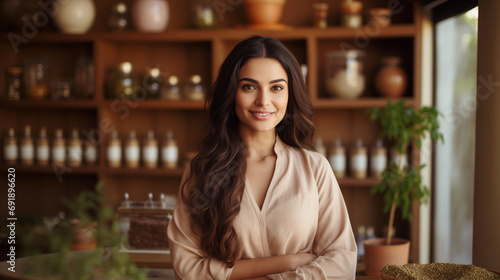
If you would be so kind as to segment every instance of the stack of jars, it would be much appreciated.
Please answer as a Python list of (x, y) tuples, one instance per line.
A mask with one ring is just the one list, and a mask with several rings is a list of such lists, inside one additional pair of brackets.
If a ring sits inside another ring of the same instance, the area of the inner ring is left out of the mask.
[(147, 99), (182, 100), (203, 101), (205, 98), (205, 87), (202, 82), (201, 75), (194, 75), (190, 76), (188, 82), (182, 88), (176, 75), (170, 75), (166, 76), (161, 73), (160, 69), (156, 67), (148, 69), (142, 77), (133, 73), (133, 65), (129, 62), (123, 62), (113, 71), (109, 75), (107, 81), (106, 94), (108, 99), (136, 99), (140, 100)]

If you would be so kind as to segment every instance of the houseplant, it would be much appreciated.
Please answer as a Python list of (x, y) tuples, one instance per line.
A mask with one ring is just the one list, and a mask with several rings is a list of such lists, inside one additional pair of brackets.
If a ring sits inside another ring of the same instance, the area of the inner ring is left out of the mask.
[[(107, 279), (115, 280), (122, 279), (146, 279), (146, 271), (137, 268), (135, 264), (131, 262), (127, 254), (118, 252), (126, 237), (121, 233), (113, 209), (103, 205), (102, 196), (102, 184), (98, 183), (94, 191), (84, 190), (73, 200), (63, 199), (70, 212), (67, 216), (60, 216), (58, 220), (51, 225), (46, 222), (23, 236), (24, 254), (31, 256), (30, 261), (19, 265), (20, 272), (23, 276), (36, 277), (36, 279), (94, 280)], [(84, 245), (93, 244), (94, 249), (90, 250)], [(40, 252), (40, 244), (44, 244), (45, 250)]]
[[(398, 162), (390, 164), (383, 173), (381, 181), (371, 189), (372, 193), (382, 193), (384, 198), (384, 213), (390, 212), (389, 219), (387, 237), (374, 240), (366, 240), (365, 245), (366, 275), (378, 275), (379, 271), (388, 263), (399, 264), (404, 264), (408, 262), (409, 250), (409, 241), (402, 239), (392, 239), (394, 218), (397, 209), (401, 209), (402, 219), (411, 220), (411, 201), (417, 201), (421, 203), (426, 203), (429, 195), (429, 190), (422, 182), (420, 172), (424, 165), (415, 166), (411, 164), (404, 165), (404, 156), (409, 148), (414, 147), (421, 148), (421, 140), (429, 134), (432, 141), (445, 140), (439, 130), (439, 113), (435, 107), (425, 107), (418, 109), (406, 105), (404, 100), (392, 104), (390, 100), (385, 107), (370, 109), (371, 121), (377, 121), (381, 126), (380, 137), (391, 141), (399, 155)], [(401, 261), (395, 258), (393, 249), (403, 254)], [(378, 253), (381, 250), (385, 256), (378, 256), (372, 259), (374, 253)]]

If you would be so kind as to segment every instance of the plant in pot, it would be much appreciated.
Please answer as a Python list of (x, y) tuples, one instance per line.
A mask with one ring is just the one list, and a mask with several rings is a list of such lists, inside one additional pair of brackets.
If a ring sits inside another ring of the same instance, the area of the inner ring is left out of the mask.
[(391, 141), (396, 149), (397, 161), (390, 164), (382, 174), (381, 181), (371, 189), (371, 193), (382, 193), (384, 198), (384, 213), (389, 212), (389, 219), (387, 237), (368, 240), (364, 241), (366, 274), (372, 276), (379, 275), (381, 269), (388, 264), (407, 264), (409, 257), (409, 240), (398, 238), (393, 238), (394, 218), (397, 209), (401, 209), (402, 219), (411, 220), (411, 205), (413, 200), (426, 204), (429, 196), (429, 190), (422, 182), (420, 172), (426, 165), (415, 166), (405, 163), (406, 150), (411, 147), (421, 147), (422, 140), (428, 133), (432, 141), (444, 141), (439, 129), (439, 113), (435, 107), (425, 107), (418, 109), (410, 106), (406, 106), (404, 101), (399, 101), (393, 104), (388, 100), (387, 106), (380, 108), (370, 108), (371, 120), (379, 123), (381, 127), (380, 137)]

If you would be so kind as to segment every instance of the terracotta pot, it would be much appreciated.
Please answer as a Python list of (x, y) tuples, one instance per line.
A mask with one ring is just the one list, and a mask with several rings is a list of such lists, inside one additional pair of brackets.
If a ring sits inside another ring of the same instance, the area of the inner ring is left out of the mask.
[(135, 27), (138, 31), (143, 32), (161, 32), (165, 30), (168, 24), (169, 18), (169, 6), (167, 0), (135, 0), (132, 11), (132, 16)]
[(280, 21), (282, 17), (284, 6), (287, 0), (244, 0), (246, 14), (251, 27), (275, 27), (280, 26)]
[(62, 33), (69, 34), (83, 34), (87, 32), (91, 27), (95, 19), (95, 6), (93, 1), (89, 0), (68, 0), (63, 2), (55, 1), (54, 6), (54, 15), (53, 19), (55, 24)]
[(383, 96), (392, 98), (396, 98), (401, 97), (404, 93), (406, 89), (407, 85), (407, 77), (405, 71), (400, 67), (401, 59), (398, 57), (388, 57), (382, 60), (383, 65), (377, 73), (375, 79), (375, 86), (377, 91)]
[(97, 248), (96, 247), (95, 230), (98, 224), (94, 222), (88, 225), (79, 225), (80, 221), (77, 219), (71, 220), (72, 228), (71, 226), (72, 236), (72, 240), (71, 249), (75, 251), (78, 250), (85, 250)]
[(395, 238), (391, 238), (391, 245), (386, 245), (386, 238), (376, 238), (364, 241), (365, 259), (365, 272), (367, 276), (379, 276), (382, 268), (388, 264), (402, 265), (408, 263), (409, 257), (410, 241), (405, 239)]

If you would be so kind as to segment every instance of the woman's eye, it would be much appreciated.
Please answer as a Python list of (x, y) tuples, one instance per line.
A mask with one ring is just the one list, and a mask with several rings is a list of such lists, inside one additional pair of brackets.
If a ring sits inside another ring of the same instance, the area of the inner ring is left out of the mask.
[(280, 91), (284, 89), (284, 87), (280, 85), (274, 85), (272, 88), (273, 91)]
[(242, 86), (242, 89), (245, 90), (252, 90), (256, 88), (254, 86), (249, 84), (246, 84)]

